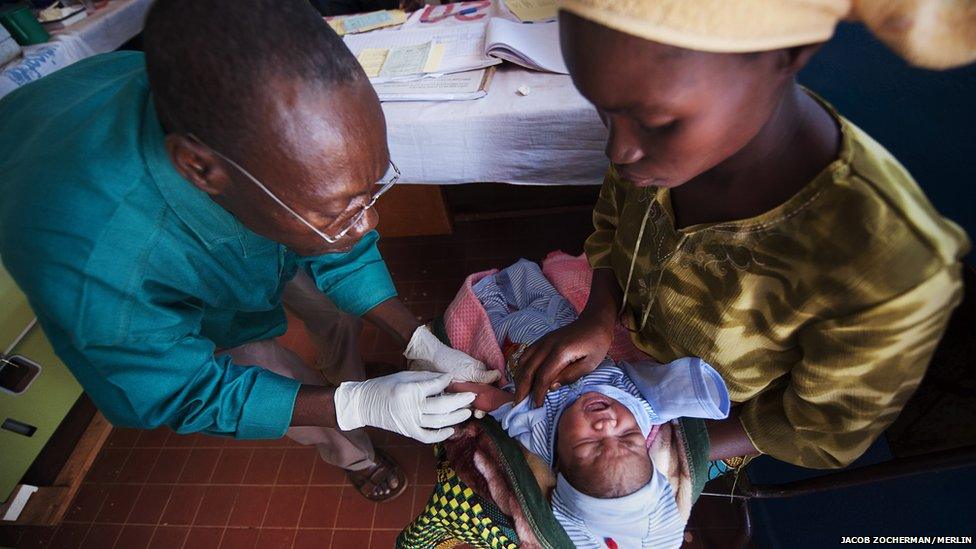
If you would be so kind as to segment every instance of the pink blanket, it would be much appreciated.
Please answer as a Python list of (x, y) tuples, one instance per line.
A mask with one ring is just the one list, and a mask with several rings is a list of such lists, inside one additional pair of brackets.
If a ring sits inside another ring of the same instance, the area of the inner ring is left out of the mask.
[[(505, 372), (504, 355), (498, 345), (489, 320), (482, 305), (473, 292), (472, 286), (484, 277), (498, 273), (497, 269), (472, 274), (466, 278), (455, 298), (446, 310), (444, 318), (447, 335), (454, 347), (485, 363), (489, 367)], [(592, 272), (584, 255), (574, 257), (559, 251), (550, 253), (542, 262), (542, 272), (550, 282), (574, 307), (578, 312), (583, 309), (589, 294)], [(607, 355), (614, 360), (634, 361), (651, 359), (632, 344), (627, 330), (618, 323), (615, 328), (613, 343)]]

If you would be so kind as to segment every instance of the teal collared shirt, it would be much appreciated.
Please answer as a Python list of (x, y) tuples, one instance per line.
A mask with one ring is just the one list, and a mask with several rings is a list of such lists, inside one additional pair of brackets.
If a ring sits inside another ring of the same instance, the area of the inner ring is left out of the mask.
[(120, 52), (92, 57), (10, 93), (0, 103), (0, 259), (27, 296), (51, 344), (101, 410), (114, 424), (147, 428), (164, 424), (181, 433), (204, 432), (247, 438), (281, 437), (288, 428), (299, 383), (261, 368), (232, 362), (228, 356), (214, 357), (214, 350), (281, 335), (287, 326), (281, 302), (282, 286), (303, 268), (341, 309), (358, 316), (397, 294), (376, 245), (377, 233), (369, 233), (348, 253), (301, 257), (248, 229), (175, 171), (163, 146), (164, 135), (152, 106), (142, 53)]

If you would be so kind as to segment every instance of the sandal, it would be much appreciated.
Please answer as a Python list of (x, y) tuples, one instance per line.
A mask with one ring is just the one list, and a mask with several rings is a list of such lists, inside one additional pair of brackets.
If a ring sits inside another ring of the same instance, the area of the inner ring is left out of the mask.
[[(392, 501), (403, 493), (407, 487), (407, 479), (403, 470), (389, 454), (382, 450), (375, 448), (374, 455), (375, 466), (356, 471), (347, 471), (347, 477), (351, 483), (363, 497), (379, 503)], [(396, 488), (391, 488), (388, 493), (377, 492), (388, 478), (391, 470), (395, 472), (397, 484)]]

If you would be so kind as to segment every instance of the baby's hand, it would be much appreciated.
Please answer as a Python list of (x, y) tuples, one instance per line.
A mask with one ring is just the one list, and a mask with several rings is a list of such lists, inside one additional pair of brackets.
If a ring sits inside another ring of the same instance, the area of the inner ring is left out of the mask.
[(477, 395), (472, 407), (483, 412), (490, 412), (513, 400), (513, 395), (492, 385), (470, 382), (452, 382), (446, 389), (447, 392), (472, 392)]

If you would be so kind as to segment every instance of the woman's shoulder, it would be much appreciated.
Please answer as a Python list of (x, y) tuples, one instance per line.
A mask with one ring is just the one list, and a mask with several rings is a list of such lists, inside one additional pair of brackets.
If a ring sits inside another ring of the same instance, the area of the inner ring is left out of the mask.
[(841, 118), (840, 122), (845, 136), (842, 154), (846, 169), (841, 171), (835, 179), (833, 187), (839, 199), (850, 201), (855, 211), (849, 212), (869, 230), (873, 233), (869, 241), (882, 248), (907, 251), (917, 245), (936, 261), (953, 264), (968, 250), (969, 242), (965, 232), (955, 223), (940, 214), (908, 171), (891, 153), (864, 131), (846, 119)]
[(850, 295), (871, 287), (870, 295), (899, 295), (942, 270), (953, 266), (968, 252), (970, 244), (964, 231), (937, 211), (908, 171), (886, 149), (857, 126), (843, 118), (839, 118), (843, 135), (841, 150), (815, 200), (810, 201), (808, 211), (779, 229), (794, 232), (795, 242), (805, 243), (803, 263), (813, 276), (834, 278), (835, 287)]

